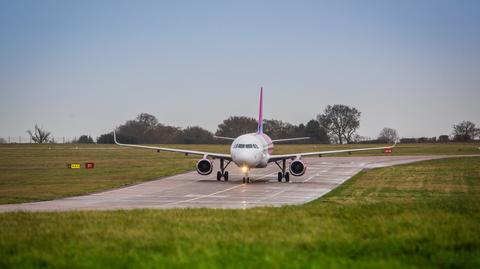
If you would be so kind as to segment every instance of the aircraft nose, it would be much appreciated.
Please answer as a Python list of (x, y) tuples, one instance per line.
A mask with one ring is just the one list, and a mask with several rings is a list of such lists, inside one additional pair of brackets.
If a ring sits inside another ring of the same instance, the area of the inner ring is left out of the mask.
[(254, 167), (258, 164), (259, 156), (256, 152), (244, 150), (240, 150), (235, 153), (233, 157), (233, 161), (238, 165), (246, 165), (250, 167)]

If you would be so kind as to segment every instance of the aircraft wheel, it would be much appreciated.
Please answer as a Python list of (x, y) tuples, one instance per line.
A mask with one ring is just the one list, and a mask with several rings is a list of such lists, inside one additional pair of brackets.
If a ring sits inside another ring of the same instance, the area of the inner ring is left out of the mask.
[(250, 183), (251, 182), (248, 176), (247, 178), (247, 183)]
[(286, 182), (289, 182), (289, 176), (290, 176), (289, 172), (286, 172), (285, 174), (285, 178)]
[(246, 181), (245, 177), (243, 177), (243, 183), (247, 182)]
[(281, 182), (283, 177), (283, 176), (282, 172), (278, 172), (278, 182)]
[(222, 176), (222, 173), (219, 171), (217, 171), (217, 181), (220, 181)]
[(228, 171), (225, 171), (224, 174), (224, 180), (227, 181), (228, 181), (229, 175)]

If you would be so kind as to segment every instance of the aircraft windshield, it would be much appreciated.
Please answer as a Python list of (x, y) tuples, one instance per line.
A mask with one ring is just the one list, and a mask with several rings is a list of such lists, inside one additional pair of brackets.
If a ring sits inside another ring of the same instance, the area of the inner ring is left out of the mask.
[(259, 148), (258, 145), (254, 144), (236, 144), (235, 143), (234, 148), (245, 148), (250, 149), (254, 148), (257, 149)]

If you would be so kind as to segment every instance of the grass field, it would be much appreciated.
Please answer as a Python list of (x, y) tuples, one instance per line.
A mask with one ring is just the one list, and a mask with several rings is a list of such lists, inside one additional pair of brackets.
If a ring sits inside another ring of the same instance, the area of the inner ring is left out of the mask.
[(435, 160), (393, 167), (369, 170), (359, 174), (324, 197), (305, 205), (241, 210), (189, 209), (48, 213), (10, 213), (0, 214), (0, 268), (31, 268), (36, 267), (79, 268), (344, 268), (480, 268), (480, 157)]
[[(159, 153), (148, 150), (123, 148), (113, 145), (26, 145), (0, 145), (0, 204), (26, 202), (44, 200), (95, 192), (127, 185), (193, 170), (199, 156), (185, 156), (181, 154), (171, 153)], [(478, 144), (408, 144), (406, 145), (398, 145), (392, 155), (424, 155), (453, 154), (479, 154)], [(276, 154), (296, 152), (330, 150), (341, 148), (374, 147), (381, 145), (277, 145), (275, 149)], [(222, 145), (165, 145), (170, 147), (191, 148), (201, 150), (227, 153), (230, 146)], [(80, 169), (66, 169), (66, 163), (95, 162), (96, 168), (92, 170)], [(352, 156), (383, 155), (380, 151), (356, 153)], [(345, 153), (337, 156), (347, 156)]]

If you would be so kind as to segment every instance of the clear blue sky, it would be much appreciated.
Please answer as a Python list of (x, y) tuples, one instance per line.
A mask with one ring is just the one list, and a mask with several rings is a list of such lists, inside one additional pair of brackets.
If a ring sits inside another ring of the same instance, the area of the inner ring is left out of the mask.
[(297, 124), (312, 119), (329, 104), (345, 104), (354, 106), (362, 112), (360, 135), (375, 137), (383, 126), (396, 128), (402, 137), (450, 134), (452, 124), (466, 119), (480, 125), (480, 1), (175, 1), (18, 1), (0, 0), (0, 137), (26, 135), (25, 131), (37, 123), (49, 130), (57, 137), (85, 134), (96, 136), (109, 130), (142, 112), (154, 114), (161, 123), (183, 127), (199, 125), (213, 131), (221, 121), (231, 115), (243, 115), (256, 117), (259, 86), (265, 87), (265, 116)]

